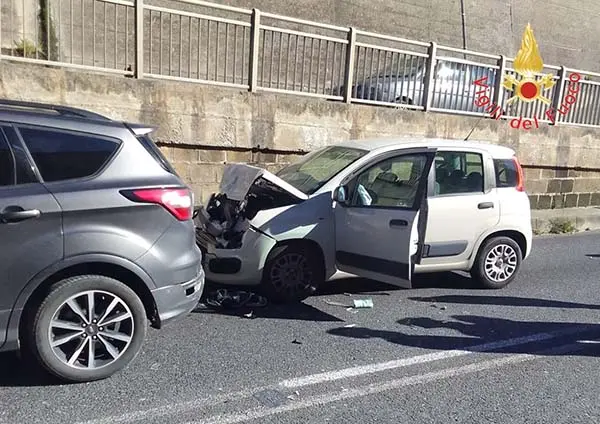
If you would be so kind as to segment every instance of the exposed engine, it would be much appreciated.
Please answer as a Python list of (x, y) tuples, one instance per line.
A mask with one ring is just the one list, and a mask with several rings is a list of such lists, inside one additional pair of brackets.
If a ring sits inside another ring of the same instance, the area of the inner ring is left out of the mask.
[[(201, 207), (196, 210), (194, 219), (196, 227), (196, 238), (198, 245), (202, 248), (206, 248), (206, 242), (219, 249), (236, 249), (241, 247), (243, 236), (251, 226), (250, 221), (261, 211), (296, 204), (303, 201), (267, 179), (262, 175), (252, 182), (244, 197), (240, 200), (230, 199), (226, 193), (217, 193), (212, 195), (205, 207)], [(235, 197), (240, 197), (240, 189), (228, 187)], [(228, 185), (222, 183), (222, 187)]]

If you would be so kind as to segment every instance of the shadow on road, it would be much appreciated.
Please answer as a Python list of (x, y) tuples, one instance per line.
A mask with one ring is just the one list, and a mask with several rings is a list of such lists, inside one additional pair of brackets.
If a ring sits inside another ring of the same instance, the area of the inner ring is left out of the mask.
[[(450, 335), (428, 334), (422, 331), (417, 334), (408, 334), (402, 331), (390, 331), (356, 327), (348, 328), (344, 327), (332, 329), (327, 332), (332, 335), (364, 340), (373, 339), (382, 339), (394, 344), (436, 350), (447, 350), (458, 349), (480, 351), (476, 346), (501, 340), (525, 337), (536, 334), (566, 331), (578, 326), (585, 327), (584, 333), (596, 338), (600, 337), (600, 324), (594, 324), (549, 322), (537, 322), (521, 321), (469, 315), (450, 316), (448, 320), (440, 320), (424, 317), (399, 319), (398, 324), (407, 327), (431, 330), (445, 329), (460, 333), (460, 335)], [(540, 350), (539, 343), (530, 343), (508, 346), (500, 344), (493, 348), (484, 350), (490, 353), (536, 353)], [(581, 355), (590, 356), (600, 356), (600, 345), (594, 344), (592, 349), (588, 349)]]
[[(365, 295), (382, 296), (389, 296), (392, 291), (405, 290), (399, 287), (376, 281), (363, 278), (353, 277), (355, 278), (342, 278), (328, 282), (322, 287), (318, 291), (314, 296), (342, 294), (345, 293)], [(467, 276), (452, 272), (418, 274), (414, 276), (412, 283), (412, 290), (417, 289), (441, 288), (470, 290), (478, 288), (471, 278)]]
[(57, 380), (43, 371), (38, 367), (27, 362), (19, 358), (15, 352), (7, 352), (5, 353), (0, 353), (0, 387), (20, 387), (51, 386), (59, 384)]
[[(204, 314), (216, 314), (232, 316), (237, 316), (248, 319), (253, 318), (294, 320), (318, 322), (343, 322), (343, 320), (322, 311), (310, 305), (303, 303), (296, 303), (284, 305), (268, 304), (267, 306), (258, 308), (243, 307), (231, 309), (220, 308), (214, 309), (208, 306), (204, 307), (200, 307), (193, 311), (193, 313)], [(251, 313), (248, 317), (245, 316)]]
[(462, 295), (439, 295), (441, 296), (419, 297), (410, 297), (407, 299), (421, 302), (432, 303), (448, 303), (478, 305), (497, 305), (508, 306), (531, 307), (541, 307), (567, 309), (581, 309), (600, 310), (600, 305), (585, 304), (572, 302), (544, 299), (507, 296)]

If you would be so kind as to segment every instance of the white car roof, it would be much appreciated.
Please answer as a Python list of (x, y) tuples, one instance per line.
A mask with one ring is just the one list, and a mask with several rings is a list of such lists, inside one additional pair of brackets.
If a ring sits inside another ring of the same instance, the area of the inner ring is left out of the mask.
[(371, 152), (380, 151), (380, 152), (402, 148), (409, 148), (428, 147), (450, 149), (454, 148), (459, 149), (478, 149), (487, 151), (492, 157), (499, 158), (511, 158), (516, 154), (513, 149), (503, 146), (483, 142), (475, 140), (471, 141), (418, 137), (395, 137), (391, 138), (351, 140), (339, 143), (336, 145), (367, 150)]

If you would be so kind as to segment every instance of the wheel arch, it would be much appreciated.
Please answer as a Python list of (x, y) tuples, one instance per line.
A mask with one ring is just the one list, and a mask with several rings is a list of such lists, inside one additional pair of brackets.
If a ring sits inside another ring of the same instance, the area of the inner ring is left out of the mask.
[(118, 258), (107, 255), (87, 255), (67, 259), (41, 272), (29, 282), (21, 292), (15, 303), (9, 322), (9, 332), (13, 331), (17, 334), (9, 334), (8, 340), (20, 340), (29, 319), (36, 306), (40, 304), (49, 291), (50, 287), (57, 282), (73, 276), (91, 274), (100, 275), (113, 278), (125, 284), (135, 292), (143, 303), (147, 316), (153, 327), (160, 327), (157, 309), (151, 291), (155, 286), (151, 278), (138, 266), (122, 258)]
[(521, 232), (517, 230), (507, 229), (502, 230), (498, 230), (491, 233), (482, 238), (474, 250), (475, 254), (473, 254), (470, 260), (469, 267), (471, 269), (479, 255), (482, 248), (486, 242), (493, 238), (500, 237), (507, 237), (511, 239), (516, 242), (519, 247), (521, 251), (521, 260), (523, 260), (526, 253), (528, 247), (527, 243), (527, 239), (525, 235)]

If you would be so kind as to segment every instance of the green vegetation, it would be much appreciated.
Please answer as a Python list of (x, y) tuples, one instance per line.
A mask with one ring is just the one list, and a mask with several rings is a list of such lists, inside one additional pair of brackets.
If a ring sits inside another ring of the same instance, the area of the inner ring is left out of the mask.
[(39, 33), (40, 57), (50, 60), (58, 60), (58, 40), (53, 19), (50, 13), (49, 4), (49, 0), (39, 0), (40, 8), (38, 17), (39, 21)]
[(36, 58), (36, 52), (39, 53), (36, 45), (32, 41), (25, 39), (15, 42), (15, 48), (14, 50), (17, 56), (29, 58)]
[(550, 225), (549, 233), (554, 234), (568, 234), (576, 232), (576, 227), (574, 222), (566, 218), (555, 218), (548, 221)]

